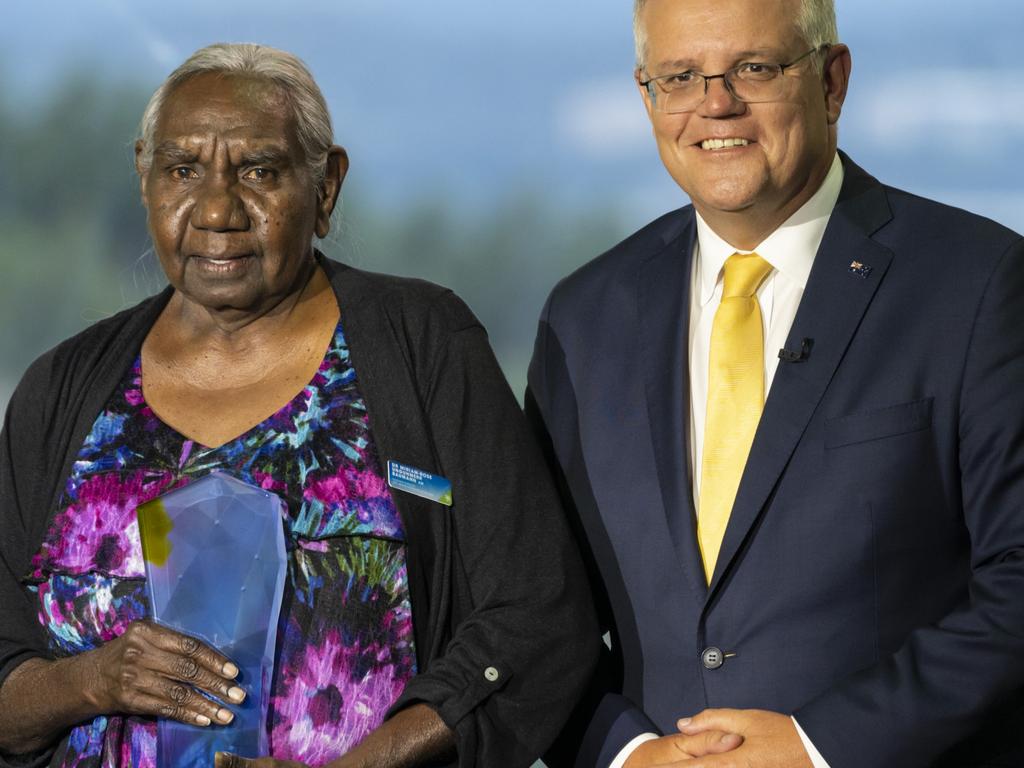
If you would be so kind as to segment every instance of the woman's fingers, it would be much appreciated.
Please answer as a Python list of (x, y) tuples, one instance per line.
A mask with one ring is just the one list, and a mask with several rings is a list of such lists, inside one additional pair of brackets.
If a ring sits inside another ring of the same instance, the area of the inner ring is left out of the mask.
[(224, 725), (230, 723), (234, 716), (230, 711), (192, 691), (193, 698), (188, 698), (177, 701), (166, 691), (162, 694), (139, 691), (132, 695), (130, 710), (133, 714), (145, 715), (178, 721), (183, 723), (205, 727), (215, 724)]
[(162, 711), (157, 715), (167, 718), (202, 725), (230, 723), (234, 717), (232, 712), (218, 703), (202, 695), (189, 685), (174, 680), (164, 679), (156, 682), (159, 699), (162, 703)]
[(154, 650), (147, 660), (147, 666), (153, 671), (183, 687), (201, 690), (220, 699), (226, 703), (240, 704), (246, 697), (245, 691), (233, 681), (213, 672), (209, 668), (198, 663), (196, 659), (175, 654), (160, 650)]
[(104, 710), (157, 716), (197, 725), (226, 724), (234, 718), (227, 708), (203, 695), (204, 692), (227, 703), (239, 703), (245, 699), (245, 691), (233, 681), (239, 670), (229, 659), (198, 640), (147, 621), (132, 623), (122, 636), (97, 650), (96, 664), (103, 683), (103, 697), (110, 705)]
[(145, 620), (132, 625), (140, 625), (144, 640), (166, 652), (182, 659), (183, 670), (199, 666), (221, 679), (232, 680), (237, 676), (239, 670), (231, 660), (197, 639)]
[(263, 757), (256, 759), (242, 757), (231, 753), (217, 752), (215, 756), (214, 768), (308, 768), (303, 764), (298, 762), (274, 759), (270, 757)]
[[(197, 639), (144, 620), (131, 625), (124, 636), (129, 646), (129, 653), (137, 666), (149, 669), (172, 681), (178, 681), (194, 688), (202, 690), (226, 702), (239, 703), (245, 699), (245, 691), (233, 682), (239, 670), (230, 660)], [(178, 685), (172, 689), (180, 696), (182, 691)]]

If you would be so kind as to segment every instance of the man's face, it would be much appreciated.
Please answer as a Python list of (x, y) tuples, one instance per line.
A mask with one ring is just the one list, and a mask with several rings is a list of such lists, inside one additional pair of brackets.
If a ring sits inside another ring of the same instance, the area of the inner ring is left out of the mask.
[[(844, 96), (846, 80), (837, 56), (849, 58), (845, 47), (838, 46), (827, 55), (825, 77), (814, 66), (824, 55), (816, 53), (785, 72), (787, 94), (783, 101), (751, 104), (739, 102), (726, 90), (723, 79), (709, 80), (706, 99), (692, 113), (666, 114), (654, 110), (646, 91), (642, 89), (662, 160), (668, 171), (711, 225), (740, 217), (767, 235), (814, 193), (826, 174), (835, 150), (835, 125)], [(714, 76), (744, 62), (786, 64), (806, 52), (813, 43), (803, 40), (794, 23), (801, 0), (648, 0), (641, 18), (647, 37), (645, 68), (638, 73), (638, 80), (690, 70)], [(703, 142), (713, 139), (743, 139), (747, 145), (711, 149)], [(842, 79), (841, 87), (827, 85), (838, 76)]]
[(149, 169), (141, 172), (142, 192), (155, 249), (171, 284), (188, 298), (209, 309), (255, 311), (273, 305), (296, 288), (310, 268), (313, 232), (326, 235), (333, 195), (319, 196), (297, 135), (290, 103), (276, 85), (250, 78), (204, 74), (186, 81), (167, 95), (156, 126), (153, 158)]

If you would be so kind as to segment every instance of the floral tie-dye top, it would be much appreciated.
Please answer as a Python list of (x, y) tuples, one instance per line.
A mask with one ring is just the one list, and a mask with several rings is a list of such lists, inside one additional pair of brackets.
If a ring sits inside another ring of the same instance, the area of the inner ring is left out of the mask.
[[(273, 757), (320, 766), (342, 755), (379, 724), (416, 669), (402, 523), (386, 486), (340, 322), (326, 355), (313, 380), (280, 410), (242, 435), (217, 448), (207, 448), (183, 436), (157, 418), (143, 399), (139, 358), (94, 423), (74, 465), (58, 511), (33, 563), (29, 580), (39, 602), (39, 617), (54, 655), (66, 656), (89, 650), (120, 635), (131, 622), (149, 615), (135, 506), (218, 469), (279, 494), (288, 504), (289, 569), (282, 607), (268, 726)], [(156, 722), (146, 717), (99, 717), (74, 729), (51, 765), (80, 768), (142, 768), (156, 765)]]

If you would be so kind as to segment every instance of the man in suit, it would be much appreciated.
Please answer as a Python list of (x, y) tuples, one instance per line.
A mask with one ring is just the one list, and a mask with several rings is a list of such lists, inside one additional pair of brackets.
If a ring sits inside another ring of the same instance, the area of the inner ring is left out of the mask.
[(562, 740), (578, 766), (786, 767), (1023, 766), (1024, 758), (1024, 240), (991, 221), (883, 186), (837, 150), (837, 126), (851, 71), (851, 52), (838, 41), (832, 0), (638, 0), (636, 9), (637, 79), (663, 163), (693, 204), (663, 216), (558, 284), (542, 312), (526, 403), (546, 442), (590, 558), (596, 599), (607, 629), (607, 662)]

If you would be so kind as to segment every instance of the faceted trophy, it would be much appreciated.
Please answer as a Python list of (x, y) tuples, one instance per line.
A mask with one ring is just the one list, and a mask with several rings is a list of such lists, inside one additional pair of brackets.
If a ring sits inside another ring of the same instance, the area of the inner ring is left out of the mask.
[(244, 703), (223, 702), (236, 715), (230, 724), (203, 727), (160, 718), (158, 724), (158, 768), (211, 768), (216, 751), (227, 751), (251, 758), (268, 754), (267, 714), (274, 660), (277, 627), (287, 566), (282, 520), (286, 508), (279, 496), (219, 472), (214, 473), (139, 506), (137, 512), (153, 619), (162, 625), (201, 639), (228, 657), (240, 670), (236, 682), (248, 692)]

